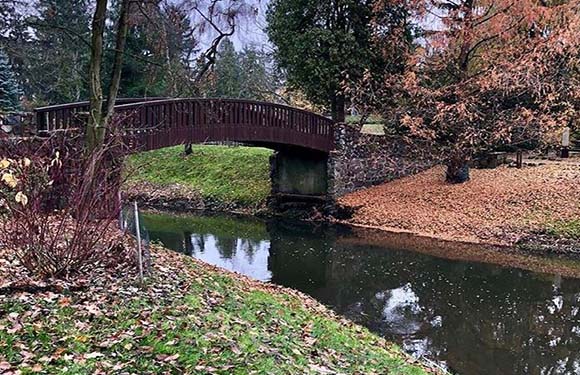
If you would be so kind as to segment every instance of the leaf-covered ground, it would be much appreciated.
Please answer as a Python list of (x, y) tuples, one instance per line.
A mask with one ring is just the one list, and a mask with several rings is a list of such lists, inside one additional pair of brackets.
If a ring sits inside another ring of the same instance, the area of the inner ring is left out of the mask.
[(127, 193), (134, 194), (142, 193), (150, 199), (160, 198), (165, 200), (180, 199), (198, 201), (201, 206), (205, 204), (256, 208), (264, 204), (270, 192), (269, 161), (272, 150), (253, 147), (237, 147), (201, 145), (193, 147), (192, 155), (185, 156), (183, 146), (179, 146), (141, 153), (128, 158), (129, 177)]
[[(153, 254), (153, 273), (144, 286), (136, 285), (133, 271), (94, 271), (92, 275), (74, 283), (84, 286), (74, 292), (66, 285), (34, 293), (11, 290), (4, 285), (0, 299), (0, 373), (131, 374), (158, 373), (224, 374), (422, 374), (426, 371), (394, 347), (362, 328), (337, 317), (315, 301), (297, 292), (257, 282), (213, 268), (190, 258), (155, 247)], [(0, 266), (6, 272), (15, 263), (6, 255)]]
[(347, 195), (340, 200), (340, 204), (357, 209), (354, 215), (347, 223), (397, 231), (405, 231), (444, 239), (504, 245), (513, 245), (523, 238), (536, 233), (551, 233), (557, 236), (578, 236), (578, 219), (580, 215), (580, 161), (566, 163), (551, 163), (520, 169), (504, 167), (491, 170), (471, 170), (471, 181), (454, 186), (444, 182), (444, 167), (437, 167), (420, 174)]

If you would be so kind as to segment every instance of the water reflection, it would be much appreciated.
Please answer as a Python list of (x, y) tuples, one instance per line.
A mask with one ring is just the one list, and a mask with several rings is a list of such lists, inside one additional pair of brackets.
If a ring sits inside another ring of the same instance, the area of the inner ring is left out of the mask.
[(400, 249), (401, 245), (373, 245), (352, 239), (353, 235), (340, 228), (281, 222), (264, 223), (256, 220), (227, 217), (193, 217), (185, 218), (149, 215), (143, 219), (150, 232), (150, 237), (178, 251), (186, 253), (213, 264), (248, 275), (254, 278), (302, 290), (328, 305), (341, 314), (402, 345), (410, 353), (435, 360), (452, 371), (462, 374), (580, 374), (580, 280), (556, 275), (468, 261), (454, 261)]

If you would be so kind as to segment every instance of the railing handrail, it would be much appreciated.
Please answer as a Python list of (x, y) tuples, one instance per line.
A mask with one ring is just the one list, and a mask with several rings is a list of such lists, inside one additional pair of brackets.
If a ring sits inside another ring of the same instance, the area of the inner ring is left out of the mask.
[(167, 104), (187, 102), (219, 102), (242, 103), (253, 104), (286, 109), (306, 114), (311, 116), (316, 117), (329, 123), (333, 123), (333, 120), (325, 116), (299, 108), (294, 107), (287, 105), (281, 104), (248, 99), (222, 98), (173, 98), (171, 99), (165, 99), (153, 100), (141, 102), (137, 102), (118, 105), (114, 106), (116, 110), (133, 109), (142, 106), (151, 106), (163, 104)]
[[(79, 102), (69, 103), (63, 104), (53, 105), (36, 108), (34, 110), (35, 113), (40, 113), (59, 110), (66, 109), (70, 109), (88, 106), (91, 103), (88, 101), (83, 101)], [(116, 105), (124, 105), (128, 104), (145, 102), (162, 100), (168, 98), (160, 97), (153, 97), (149, 98), (120, 98), (116, 100)]]

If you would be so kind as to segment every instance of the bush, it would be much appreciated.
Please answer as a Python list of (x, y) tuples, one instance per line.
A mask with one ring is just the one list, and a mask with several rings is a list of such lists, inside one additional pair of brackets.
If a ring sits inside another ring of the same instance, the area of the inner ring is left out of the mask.
[(64, 277), (84, 271), (97, 263), (122, 255), (116, 252), (122, 248), (122, 235), (116, 228), (116, 218), (120, 209), (119, 190), (122, 163), (117, 159), (123, 156), (113, 141), (89, 156), (84, 155), (81, 137), (72, 135), (59, 135), (46, 140), (7, 141), (0, 145), (0, 245), (11, 251), (28, 270), (42, 277)]

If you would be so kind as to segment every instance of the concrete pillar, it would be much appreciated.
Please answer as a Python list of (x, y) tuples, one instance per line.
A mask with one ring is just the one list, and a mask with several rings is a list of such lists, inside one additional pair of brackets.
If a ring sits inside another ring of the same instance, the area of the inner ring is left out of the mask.
[(277, 197), (295, 198), (298, 200), (312, 198), (326, 198), (328, 190), (328, 186), (327, 163), (328, 155), (324, 153), (310, 150), (298, 149), (286, 149), (275, 152), (270, 159), (271, 168), (272, 196)]

